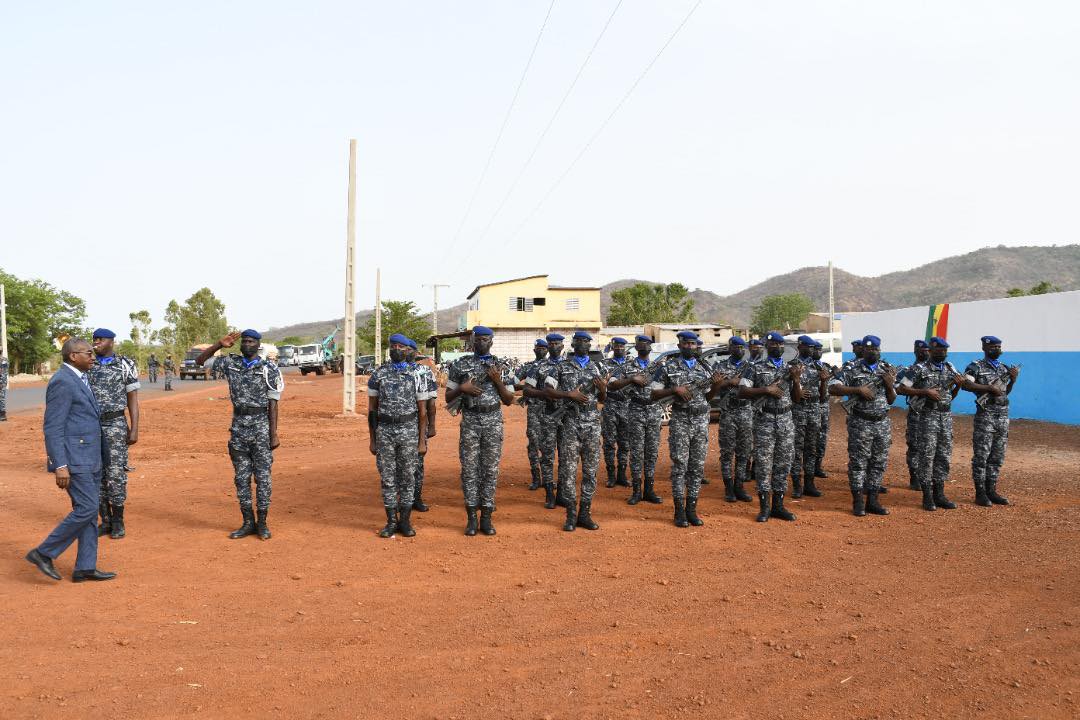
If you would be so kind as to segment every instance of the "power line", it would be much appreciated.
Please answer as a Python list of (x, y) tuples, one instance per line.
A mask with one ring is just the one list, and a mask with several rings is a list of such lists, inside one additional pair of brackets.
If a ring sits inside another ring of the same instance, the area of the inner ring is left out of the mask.
[(440, 265), (444, 265), (458, 240), (472, 209), (479, 192), (488, 172), (510, 118), (544, 32), (556, 0), (551, 0), (550, 4), (516, 87), (484, 166), (459, 224), (446, 250)]

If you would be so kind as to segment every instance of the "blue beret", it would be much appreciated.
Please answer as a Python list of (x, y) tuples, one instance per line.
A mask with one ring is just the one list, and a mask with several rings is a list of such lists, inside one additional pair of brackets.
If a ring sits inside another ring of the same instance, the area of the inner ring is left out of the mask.
[(623, 344), (623, 345), (627, 344), (627, 340), (621, 337), (614, 337), (611, 341), (612, 344)]
[(92, 338), (93, 339), (99, 338), (112, 339), (116, 337), (116, 334), (112, 331), (108, 329), (102, 328), (98, 328), (93, 331)]
[(402, 345), (409, 346), (410, 341), (407, 337), (399, 333), (395, 333), (389, 336), (389, 343), (392, 344), (396, 343)]
[(983, 336), (981, 339), (982, 344), (986, 345), (993, 344), (1001, 344), (1002, 341), (996, 336), (988, 335), (990, 336)]
[(413, 340), (410, 338), (406, 338), (406, 340), (405, 344), (409, 347), (414, 350), (418, 350), (417, 343)]
[(864, 342), (862, 339), (853, 339), (851, 343), (852, 346), (863, 346)]
[(739, 346), (745, 347), (747, 343), (742, 337), (738, 336), (732, 336), (729, 340), (729, 344)]
[(255, 330), (250, 328), (242, 331), (241, 333), (241, 337), (248, 337), (252, 338), (256, 340), (261, 340), (261, 334)]
[(749, 346), (763, 346), (763, 343), (761, 339), (757, 338), (754, 338), (749, 341)]
[(880, 338), (878, 336), (870, 335), (866, 335), (863, 339), (863, 345), (866, 347), (880, 348), (881, 342)]
[(926, 341), (920, 339), (914, 341), (914, 348), (927, 348), (929, 347)]
[(564, 336), (556, 332), (552, 332), (545, 337), (548, 342), (563, 341), (564, 340)]
[(813, 340), (812, 341), (811, 346), (815, 348), (822, 348), (823, 346), (821, 342), (815, 339)]
[(535, 340), (534, 346), (539, 347), (548, 347), (548, 343), (544, 338), (540, 338)]
[(784, 341), (784, 336), (778, 332), (774, 331), (770, 332), (766, 335), (766, 341), (773, 341), (783, 343)]
[(635, 336), (635, 341), (641, 341), (645, 342), (652, 343), (653, 341), (652, 337), (643, 334), (639, 334)]
[(580, 339), (593, 340), (592, 336), (587, 332), (582, 330), (574, 331), (573, 339)]
[(945, 348), (949, 348), (949, 343), (943, 338), (937, 336), (930, 338), (930, 345)]
[(698, 335), (692, 331), (684, 330), (677, 333), (677, 338), (684, 340), (698, 340)]
[(805, 334), (798, 337), (798, 343), (805, 344), (809, 346), (813, 346), (814, 339)]
[(472, 332), (473, 336), (493, 336), (493, 331), (489, 328), (485, 326), (476, 325), (478, 326), (473, 327)]

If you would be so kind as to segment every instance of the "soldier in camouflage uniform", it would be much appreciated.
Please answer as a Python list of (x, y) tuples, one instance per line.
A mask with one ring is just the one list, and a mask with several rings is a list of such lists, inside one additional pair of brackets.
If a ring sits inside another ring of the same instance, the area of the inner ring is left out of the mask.
[(0, 354), (0, 421), (6, 421), (6, 397), (8, 384), (9, 366), (8, 360), (6, 356)]
[(527, 412), (526, 424), (527, 448), (532, 477), (532, 481), (528, 489), (533, 492), (543, 484), (541, 462), (541, 431), (543, 407), (543, 402), (539, 397), (524, 395), (525, 381), (538, 365), (544, 362), (548, 352), (548, 344), (545, 339), (540, 338), (535, 341), (533, 350), (535, 359), (524, 363), (516, 370), (514, 381), (515, 387), (522, 387), (523, 395), (519, 403), (525, 407)]
[(407, 360), (410, 339), (396, 332), (388, 338), (390, 361), (381, 365), (372, 372), (368, 382), (369, 405), (368, 409), (369, 451), (375, 456), (380, 478), (381, 491), (387, 523), (379, 533), (381, 538), (391, 538), (398, 532), (409, 538), (416, 534), (410, 520), (415, 488), (415, 470), (417, 457), (427, 452), (426, 417), (427, 385), (421, 386), (417, 373)]
[(661, 401), (671, 398), (672, 410), (669, 425), (669, 450), (671, 461), (671, 479), (674, 509), (674, 524), (678, 527), (699, 526), (704, 524), (696, 511), (707, 455), (710, 402), (720, 386), (722, 379), (697, 353), (698, 336), (693, 331), (683, 331), (677, 334), (679, 354), (669, 356), (659, 363), (650, 386), (652, 400)]
[(758, 338), (753, 338), (748, 342), (749, 363), (755, 363), (761, 361), (764, 357), (764, 342)]
[[(251, 328), (240, 332), (232, 332), (203, 351), (196, 360), (196, 365), (201, 366), (220, 349), (230, 348), (239, 340), (241, 353), (225, 356), (225, 369), (233, 410), (228, 448), (234, 469), (234, 481), (243, 519), (243, 525), (228, 536), (234, 540), (256, 533), (263, 541), (271, 538), (267, 522), (268, 511), (271, 503), (273, 450), (279, 446), (278, 431), (278, 405), (284, 385), (279, 367), (259, 357), (261, 334)], [(252, 508), (251, 480), (253, 475), (255, 480), (255, 515)]]
[(175, 375), (175, 364), (171, 355), (167, 355), (163, 363), (164, 373), (164, 390), (169, 391), (173, 390), (172, 385), (172, 381)]
[[(417, 375), (417, 383), (418, 393), (422, 393), (425, 398), (426, 414), (426, 437), (430, 447), (430, 441), (436, 434), (436, 401), (438, 388), (434, 363), (430, 358), (418, 355), (418, 349), (415, 340), (408, 339), (407, 361)], [(414, 491), (412, 509), (418, 512), (428, 512), (429, 506), (423, 501), (422, 493), (425, 477), (425, 455), (418, 453), (414, 475)]]
[(749, 502), (751, 498), (742, 487), (748, 478), (752, 451), (753, 416), (750, 400), (738, 399), (738, 388), (742, 373), (749, 364), (746, 354), (747, 343), (741, 336), (733, 336), (728, 343), (728, 356), (714, 364), (714, 368), (724, 379), (719, 388), (718, 442), (720, 451), (720, 463), (721, 475), (725, 488), (725, 501), (730, 502), (742, 501)]
[(149, 382), (156, 383), (157, 379), (159, 364), (155, 354), (151, 353), (147, 362)]
[(927, 349), (929, 356), (905, 369), (896, 391), (908, 397), (908, 418), (909, 430), (914, 424), (917, 436), (909, 442), (909, 448), (914, 446), (917, 452), (915, 476), (922, 490), (924, 510), (933, 511), (939, 507), (953, 510), (957, 506), (944, 495), (944, 485), (949, 475), (953, 443), (953, 424), (950, 404), (959, 391), (964, 379), (946, 359), (949, 345), (942, 337), (932, 337)]
[(791, 473), (793, 485), (792, 497), (819, 497), (823, 494), (815, 486), (815, 470), (819, 464), (817, 454), (820, 426), (820, 398), (827, 395), (828, 373), (811, 357), (815, 340), (806, 335), (798, 337), (798, 364), (801, 370), (800, 383), (803, 389), (803, 400), (793, 403), (792, 414), (794, 429), (794, 446)]
[(608, 397), (614, 391), (621, 391), (627, 397), (626, 421), (627, 439), (632, 487), (632, 493), (627, 502), (632, 506), (643, 500), (657, 505), (663, 501), (655, 492), (654, 487), (655, 466), (658, 453), (662, 421), (660, 406), (651, 400), (651, 389), (648, 387), (657, 368), (650, 361), (652, 338), (645, 335), (636, 335), (635, 342), (637, 357), (624, 363), (622, 374), (608, 381)]
[(449, 367), (446, 389), (446, 399), (449, 406), (460, 397), (461, 417), (459, 455), (461, 466), (461, 482), (467, 514), (466, 536), (474, 536), (477, 531), (477, 510), (480, 510), (479, 530), (486, 535), (495, 535), (491, 517), (496, 505), (496, 493), (503, 440), (502, 405), (509, 406), (513, 401), (513, 380), (507, 363), (489, 353), (494, 339), (492, 329), (477, 325), (472, 331), (473, 354), (455, 360)]
[[(566, 502), (566, 521), (563, 527), (564, 531), (574, 531), (576, 526), (595, 531), (599, 526), (591, 519), (591, 502), (595, 491), (600, 452), (600, 412), (598, 404), (605, 401), (607, 390), (604, 367), (589, 357), (592, 338), (588, 332), (576, 331), (572, 340), (573, 354), (563, 362), (546, 366), (543, 370), (543, 380), (547, 399), (557, 402), (553, 420), (561, 426), (559, 452), (559, 483), (563, 498)], [(580, 507), (577, 506), (577, 471), (580, 460), (582, 477)]]
[(788, 364), (783, 360), (784, 336), (777, 332), (770, 332), (766, 337), (766, 358), (745, 368), (740, 379), (739, 398), (754, 401), (754, 458), (759, 504), (758, 522), (765, 522), (771, 517), (791, 521), (797, 517), (783, 506), (783, 502), (794, 449), (794, 426), (791, 412), (793, 403), (802, 401), (801, 369), (798, 363)]
[(888, 515), (889, 511), (880, 505), (878, 496), (886, 468), (891, 440), (891, 422), (887, 411), (896, 398), (895, 375), (893, 367), (880, 359), (880, 337), (868, 335), (863, 338), (862, 358), (847, 364), (830, 383), (829, 393), (836, 396), (847, 395), (853, 402), (847, 422), (848, 434), (849, 482), (853, 499), (853, 514), (860, 517), (866, 514)]
[(609, 384), (607, 396), (602, 409), (601, 420), (603, 449), (607, 474), (607, 488), (616, 486), (629, 487), (626, 472), (629, 449), (628, 420), (628, 395), (622, 390), (615, 391), (611, 389), (610, 383), (623, 377), (627, 368), (627, 341), (619, 336), (611, 339), (612, 357), (605, 360), (604, 364)]
[[(830, 423), (830, 411), (829, 396), (826, 390), (819, 399), (819, 411), (820, 419), (816, 463), (814, 474), (814, 478), (825, 478), (829, 477), (822, 466), (827, 447), (828, 435)], [(821, 361), (823, 349), (822, 344), (815, 340), (812, 356), (814, 361), (822, 370), (827, 372), (830, 377), (836, 374), (838, 369), (827, 363)]]
[[(909, 401), (905, 421), (906, 461), (909, 474), (909, 489), (920, 490), (921, 486), (918, 473), (920, 453), (917, 443), (918, 432), (921, 425), (920, 411), (914, 408)], [(911, 385), (904, 382), (908, 377), (908, 370), (913, 369), (917, 364), (925, 362), (929, 359), (929, 346), (926, 341), (920, 339), (914, 341), (913, 349), (914, 361), (910, 367), (897, 367), (898, 393), (903, 394), (900, 389)]]
[[(548, 347), (548, 356), (545, 360), (537, 362), (526, 375), (522, 391), (525, 398), (534, 401), (540, 401), (539, 424), (541, 478), (545, 491), (545, 508), (552, 509), (558, 505), (567, 506), (561, 496), (561, 488), (556, 492), (555, 485), (555, 457), (562, 445), (563, 424), (559, 421), (563, 412), (559, 409), (562, 403), (547, 399), (546, 386), (546, 378), (555, 372), (555, 367), (566, 360), (562, 356), (564, 338), (561, 334), (552, 332), (545, 337)], [(560, 454), (560, 465), (564, 460)]]
[(963, 389), (976, 394), (977, 409), (974, 417), (972, 471), (976, 494), (976, 504), (988, 507), (994, 504), (1009, 505), (1008, 500), (997, 492), (999, 473), (1005, 457), (1009, 427), (1008, 396), (1012, 391), (1019, 374), (1019, 366), (1008, 367), (999, 360), (1001, 353), (1001, 340), (994, 336), (983, 336), (981, 340), (984, 358), (969, 364), (965, 370)]
[[(126, 534), (124, 511), (127, 494), (128, 447), (138, 441), (139, 419), (138, 391), (140, 387), (137, 364), (131, 358), (115, 355), (113, 347), (115, 332), (99, 327), (93, 332), (92, 339), (95, 358), (87, 374), (89, 384), (99, 404), (103, 443), (103, 466), (99, 506), (101, 521), (98, 528), (99, 537), (107, 534), (113, 539), (123, 538)], [(125, 413), (129, 413), (131, 418), (130, 427)]]

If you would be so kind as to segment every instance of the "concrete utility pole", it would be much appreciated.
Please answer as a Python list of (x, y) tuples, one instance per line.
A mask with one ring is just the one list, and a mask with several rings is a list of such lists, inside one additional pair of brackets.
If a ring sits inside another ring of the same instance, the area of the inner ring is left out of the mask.
[[(834, 324), (834, 319), (835, 315), (834, 306), (834, 290), (833, 267), (831, 259), (828, 263), (829, 291), (829, 305), (828, 309), (829, 315), (829, 334), (835, 333)], [(830, 352), (836, 344), (831, 340)]]
[(0, 283), (0, 356), (8, 357), (7, 335), (6, 312), (6, 305), (5, 286)]
[(451, 286), (447, 284), (431, 283), (433, 284), (424, 284), (423, 287), (431, 287), (433, 291), (432, 331), (432, 335), (438, 335), (438, 292), (439, 288), (447, 288)]
[(356, 356), (355, 297), (354, 271), (356, 238), (355, 234), (356, 206), (356, 164), (357, 142), (354, 138), (349, 140), (349, 167), (347, 209), (347, 238), (345, 284), (345, 309), (343, 335), (344, 354), (342, 371), (343, 375), (343, 415), (355, 415), (356, 397), (355, 360)]
[(377, 267), (376, 272), (375, 297), (375, 365), (377, 366), (383, 362), (381, 341), (382, 321), (381, 294), (381, 290), (380, 286), (381, 280), (381, 270)]

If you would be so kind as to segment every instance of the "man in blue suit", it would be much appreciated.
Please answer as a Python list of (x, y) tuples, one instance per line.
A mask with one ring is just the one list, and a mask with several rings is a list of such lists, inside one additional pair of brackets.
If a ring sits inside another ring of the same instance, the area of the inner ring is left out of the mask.
[(73, 582), (111, 580), (116, 574), (96, 569), (98, 539), (97, 520), (102, 470), (102, 435), (98, 405), (88, 383), (87, 373), (93, 360), (93, 352), (88, 342), (80, 338), (70, 338), (61, 348), (64, 362), (47, 386), (44, 431), (49, 471), (54, 472), (57, 486), (67, 491), (72, 501), (73, 509), (41, 544), (26, 555), (27, 560), (52, 579), (61, 579), (52, 562), (78, 539), (77, 557), (72, 578)]

